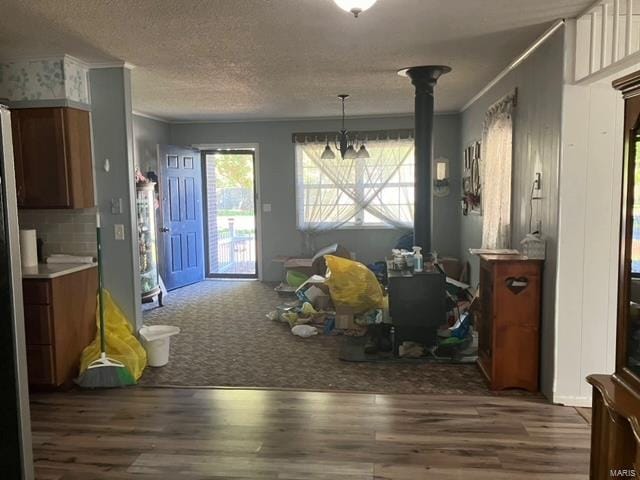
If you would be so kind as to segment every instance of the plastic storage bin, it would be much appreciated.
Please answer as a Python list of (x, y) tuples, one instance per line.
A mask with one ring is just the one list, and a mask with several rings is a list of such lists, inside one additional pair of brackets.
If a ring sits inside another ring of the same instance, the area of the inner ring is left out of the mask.
[(156, 325), (152, 326), (144, 326), (139, 331), (142, 341), (144, 347), (147, 352), (148, 365), (152, 367), (161, 367), (167, 364), (169, 360), (170, 344), (171, 337), (180, 333), (180, 328), (173, 326)]

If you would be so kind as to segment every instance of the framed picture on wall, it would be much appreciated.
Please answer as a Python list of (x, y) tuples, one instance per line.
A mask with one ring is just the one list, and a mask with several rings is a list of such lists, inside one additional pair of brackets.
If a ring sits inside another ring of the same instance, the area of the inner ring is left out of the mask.
[(482, 200), (480, 160), (479, 158), (473, 158), (470, 171), (470, 194), (469, 192), (470, 202), (469, 209), (472, 214), (482, 215)]
[(476, 141), (467, 146), (463, 152), (464, 164), (464, 168), (462, 182), (463, 193), (462, 204), (463, 212), (465, 215), (469, 212), (476, 215), (482, 215), (482, 192), (481, 169), (480, 159), (481, 155), (481, 141)]

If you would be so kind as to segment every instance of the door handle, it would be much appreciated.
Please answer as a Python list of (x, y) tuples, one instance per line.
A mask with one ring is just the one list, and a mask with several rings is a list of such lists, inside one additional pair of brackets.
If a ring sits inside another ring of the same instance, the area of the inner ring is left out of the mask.
[(160, 230), (161, 232), (166, 233), (170, 231), (170, 229), (166, 227), (161, 227)]

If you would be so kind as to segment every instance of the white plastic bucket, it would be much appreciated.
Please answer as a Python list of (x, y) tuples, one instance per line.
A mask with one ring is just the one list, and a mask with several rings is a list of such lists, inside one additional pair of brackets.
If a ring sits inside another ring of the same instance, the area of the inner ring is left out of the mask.
[(155, 325), (153, 326), (145, 326), (141, 328), (139, 332), (141, 337), (143, 346), (147, 352), (148, 365), (152, 367), (161, 367), (167, 364), (169, 360), (170, 344), (170, 337), (180, 333), (180, 328), (173, 326)]

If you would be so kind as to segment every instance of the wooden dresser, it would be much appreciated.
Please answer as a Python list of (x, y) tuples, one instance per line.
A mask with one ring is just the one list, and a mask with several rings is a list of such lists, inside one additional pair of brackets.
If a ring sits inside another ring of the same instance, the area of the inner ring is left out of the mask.
[(87, 269), (51, 278), (27, 278), (23, 280), (24, 309), (27, 350), (28, 378), (31, 386), (52, 388), (71, 385), (78, 372), (81, 352), (96, 336), (96, 313), (97, 301), (96, 294), (98, 286), (97, 267), (93, 266)]
[(538, 391), (539, 377), (541, 294), (541, 279), (543, 260), (530, 260), (522, 256), (480, 255), (480, 311), (476, 321), (479, 339), (478, 365), (488, 380), (492, 391), (510, 388), (521, 388), (533, 392)]
[[(622, 91), (625, 99), (625, 144), (623, 162), (623, 174), (621, 220), (618, 302), (617, 315), (616, 366), (614, 375), (591, 375), (586, 380), (593, 386), (590, 479), (595, 480), (615, 478), (640, 478), (640, 239), (636, 233), (640, 226), (640, 218), (637, 213), (640, 202), (640, 190), (637, 182), (640, 172), (638, 152), (640, 148), (640, 71), (614, 82), (614, 87)], [(604, 338), (599, 347), (606, 348)]]

